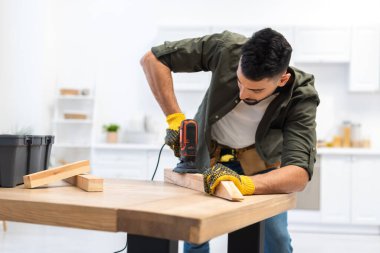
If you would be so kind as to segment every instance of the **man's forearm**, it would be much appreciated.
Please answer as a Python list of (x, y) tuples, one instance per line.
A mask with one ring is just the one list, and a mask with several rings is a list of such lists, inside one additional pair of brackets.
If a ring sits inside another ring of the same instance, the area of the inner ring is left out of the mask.
[(285, 193), (298, 192), (303, 190), (307, 184), (309, 178), (308, 174), (305, 169), (297, 166), (289, 165), (269, 172), (264, 174), (259, 174), (254, 176), (250, 176), (255, 186), (255, 190), (254, 194), (266, 194)]
[(173, 85), (173, 81), (171, 71), (168, 67), (163, 64), (155, 57), (151, 51), (150, 51), (144, 55), (140, 62), (143, 68), (145, 75), (153, 94), (166, 116), (175, 113), (181, 112), (177, 101), (174, 92)]

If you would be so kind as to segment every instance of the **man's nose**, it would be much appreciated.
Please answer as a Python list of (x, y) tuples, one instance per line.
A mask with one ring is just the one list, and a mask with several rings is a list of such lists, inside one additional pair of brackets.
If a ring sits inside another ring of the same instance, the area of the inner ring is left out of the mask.
[(239, 96), (241, 100), (247, 99), (248, 98), (248, 94), (247, 90), (243, 87), (240, 88), (240, 92)]

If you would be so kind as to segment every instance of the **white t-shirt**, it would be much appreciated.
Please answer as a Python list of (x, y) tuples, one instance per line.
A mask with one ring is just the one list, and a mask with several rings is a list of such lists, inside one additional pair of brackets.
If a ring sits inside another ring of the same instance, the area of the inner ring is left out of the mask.
[(269, 105), (274, 99), (278, 94), (278, 93), (267, 98), (255, 105), (248, 105), (242, 101), (231, 111), (218, 121), (212, 125), (211, 134), (212, 139), (216, 141), (220, 144), (226, 145), (232, 148), (243, 148), (251, 145), (255, 143), (255, 137), (258, 126), (266, 110)]

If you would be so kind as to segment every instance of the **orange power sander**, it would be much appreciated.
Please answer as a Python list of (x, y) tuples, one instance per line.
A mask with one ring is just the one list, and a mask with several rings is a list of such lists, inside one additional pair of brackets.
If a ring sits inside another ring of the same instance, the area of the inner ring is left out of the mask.
[(180, 161), (174, 169), (173, 171), (179, 173), (200, 173), (200, 170), (196, 169), (195, 164), (196, 154), (197, 150), (198, 134), (198, 125), (196, 121), (191, 119), (186, 119), (181, 122), (180, 131)]

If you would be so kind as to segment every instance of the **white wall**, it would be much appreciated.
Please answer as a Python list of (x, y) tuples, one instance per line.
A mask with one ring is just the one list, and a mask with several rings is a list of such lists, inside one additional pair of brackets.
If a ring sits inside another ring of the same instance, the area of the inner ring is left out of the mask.
[(96, 114), (95, 123), (98, 127), (98, 131), (100, 135), (102, 125), (106, 123), (115, 122), (123, 126), (128, 125), (128, 120), (132, 118), (144, 117), (144, 106), (141, 101), (141, 90), (148, 89), (143, 80), (143, 76), (139, 61), (144, 52), (149, 49), (149, 43), (153, 40), (156, 30), (154, 8), (154, 1), (122, 1), (118, 0), (110, 1), (101, 0), (95, 1), (85, 0), (81, 1), (71, 0), (69, 1), (56, 1), (57, 29), (57, 52), (58, 56), (57, 73), (57, 83), (69, 85), (83, 85), (96, 86)]
[(55, 51), (52, 47), (53, 31), (51, 28), (51, 14), (49, 1), (44, 0), (28, 1), (24, 0), (8, 1), (1, 0), (0, 5), (0, 107), (0, 131), (11, 132), (27, 128), (36, 133), (46, 132), (50, 118), (52, 85), (55, 77), (54, 56)]
[[(0, 0), (0, 88), (0, 130), (12, 130), (16, 126), (32, 126), (35, 131), (49, 132), (51, 128), (51, 120), (55, 83), (71, 85), (96, 86), (96, 100), (97, 112), (96, 125), (100, 127), (103, 123), (116, 122), (128, 128), (131, 121), (139, 118), (147, 111), (156, 113), (154, 121), (164, 124), (164, 119), (149, 90), (139, 64), (139, 60), (143, 53), (151, 47), (159, 26), (166, 25), (206, 26), (271, 25), (316, 25), (379, 24), (378, 14), (379, 4), (375, 1), (303, 1), (299, 0), (285, 1), (238, 1), (216, 0), (204, 1), (196, 0), (189, 2), (171, 0), (165, 1), (143, 0), (56, 0), (52, 1), (44, 0)], [(335, 126), (343, 119), (361, 120), (365, 128), (380, 142), (379, 132), (376, 128), (380, 94), (353, 94), (347, 92), (347, 67), (343, 65), (304, 66), (317, 75), (317, 87), (322, 98), (319, 116), (319, 135), (326, 138)], [(369, 101), (372, 106), (362, 106)], [(339, 97), (332, 95), (341, 93)]]

